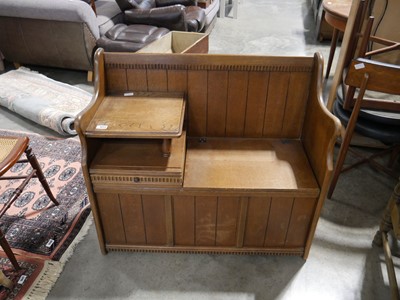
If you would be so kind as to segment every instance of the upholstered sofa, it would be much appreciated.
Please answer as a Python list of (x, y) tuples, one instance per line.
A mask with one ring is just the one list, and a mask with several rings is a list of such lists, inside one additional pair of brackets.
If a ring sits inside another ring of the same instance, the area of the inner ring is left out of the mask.
[(114, 0), (96, 0), (96, 15), (90, 5), (83, 1), (77, 0), (0, 0), (0, 51), (5, 59), (15, 63), (41, 65), (64, 68), (84, 70), (92, 70), (93, 66), (92, 58), (97, 39), (116, 24), (122, 22), (123, 14)]
[[(117, 24), (124, 22), (124, 15), (115, 0), (95, 0), (96, 14), (89, 4), (90, 0), (0, 0), (0, 58), (12, 62), (22, 64), (27, 64), (92, 71), (93, 69), (93, 54), (97, 46), (98, 40)], [(206, 14), (205, 26), (203, 30), (207, 30), (217, 13), (219, 0), (214, 0), (213, 4), (204, 10)]]

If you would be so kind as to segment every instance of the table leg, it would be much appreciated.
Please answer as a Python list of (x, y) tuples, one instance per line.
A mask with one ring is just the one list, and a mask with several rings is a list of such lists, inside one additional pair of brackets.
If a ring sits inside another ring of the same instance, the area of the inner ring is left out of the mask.
[(326, 78), (328, 78), (330, 73), (332, 63), (336, 48), (338, 37), (339, 30), (335, 28), (333, 28), (332, 40), (331, 41), (330, 52), (327, 65)]
[(232, 0), (233, 2), (233, 18), (236, 19), (237, 19), (238, 9), (238, 4), (239, 0)]
[(171, 149), (171, 139), (163, 139), (162, 148), (162, 152), (164, 157), (169, 157), (171, 152), (170, 147)]
[(220, 0), (220, 5), (219, 16), (220, 18), (224, 18), (225, 16), (225, 0)]

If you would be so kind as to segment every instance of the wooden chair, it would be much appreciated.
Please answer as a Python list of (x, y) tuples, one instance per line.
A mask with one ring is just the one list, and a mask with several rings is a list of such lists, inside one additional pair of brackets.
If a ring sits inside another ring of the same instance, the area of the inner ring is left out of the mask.
[[(38, 162), (29, 145), (29, 137), (10, 137), (0, 137), (0, 180), (8, 180), (23, 179), (23, 182), (15, 189), (10, 198), (0, 211), (0, 219), (20, 195), (30, 180), (37, 177), (42, 185), (48, 196), (55, 205), (59, 205), (59, 202), (55, 198), (52, 193), (44, 175)], [(28, 161), (33, 170), (26, 176), (2, 176), (17, 163), (27, 163)], [(3, 233), (0, 228), (0, 245), (16, 270), (21, 269)], [(20, 159), (24, 152), (26, 155), (26, 159)]]
[(400, 297), (392, 255), (388, 240), (388, 233), (392, 231), (394, 236), (398, 241), (400, 237), (400, 180), (394, 189), (394, 190), (388, 203), (380, 223), (379, 230), (377, 231), (373, 241), (373, 244), (379, 247), (383, 247), (384, 252), (385, 256), (385, 261), (387, 269), (391, 294), (391, 299), (400, 299)]
[[(400, 42), (386, 39), (371, 34), (374, 21), (374, 16), (369, 16), (366, 21), (363, 33), (354, 33), (353, 51), (355, 54), (354, 58), (371, 58), (396, 50), (400, 50)], [(400, 112), (400, 105), (394, 101), (383, 101), (370, 98), (364, 98), (362, 107), (366, 108), (377, 109), (381, 109)], [(354, 96), (356, 88), (355, 86), (349, 86), (343, 104), (344, 109), (349, 110), (354, 106), (355, 100)], [(369, 50), (370, 44), (381, 45), (375, 49)], [(349, 64), (352, 62), (349, 54), (347, 58)], [(360, 10), (364, 9), (364, 7), (360, 5)], [(358, 30), (361, 30), (361, 26), (358, 26)], [(358, 45), (358, 49), (354, 48)]]
[[(328, 193), (328, 199), (332, 196), (334, 190), (339, 176), (340, 175), (351, 140), (354, 131), (356, 126), (360, 110), (364, 103), (364, 95), (367, 90), (383, 93), (390, 95), (400, 95), (400, 86), (399, 82), (400, 74), (400, 66), (383, 63), (363, 58), (359, 58), (352, 61), (347, 73), (345, 82), (350, 88), (359, 89), (345, 132), (337, 159), (333, 177), (331, 183)], [(400, 106), (399, 102), (377, 99), (373, 99), (375, 104), (383, 103), (382, 107)], [(372, 159), (364, 158), (361, 162), (369, 162), (376, 166), (378, 163)], [(386, 169), (381, 166), (382, 171)], [(399, 143), (399, 141), (394, 141), (394, 143)], [(391, 161), (395, 159), (393, 155)], [(391, 106), (386, 105), (390, 102)], [(399, 150), (398, 145), (395, 149)], [(353, 165), (357, 165), (360, 163), (356, 163)]]

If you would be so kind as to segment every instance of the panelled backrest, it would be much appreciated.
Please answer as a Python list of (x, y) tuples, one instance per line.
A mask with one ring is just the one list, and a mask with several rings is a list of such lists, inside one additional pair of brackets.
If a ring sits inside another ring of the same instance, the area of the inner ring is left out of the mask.
[(124, 92), (169, 91), (177, 91), (184, 92), (187, 96), (188, 100), (187, 123), (189, 136), (228, 137), (259, 137), (300, 138), (307, 104), (314, 62), (313, 57), (276, 57), (233, 55), (187, 54), (145, 54), (105, 53), (105, 64), (106, 94), (112, 94)]

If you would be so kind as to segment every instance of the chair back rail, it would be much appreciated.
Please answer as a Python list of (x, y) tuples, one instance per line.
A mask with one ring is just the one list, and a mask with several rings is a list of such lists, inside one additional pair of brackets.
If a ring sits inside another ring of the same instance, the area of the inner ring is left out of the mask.
[[(400, 95), (400, 66), (398, 65), (389, 64), (363, 58), (359, 58), (352, 61), (347, 74), (345, 82), (348, 86), (354, 89), (360, 87), (366, 73), (369, 76), (366, 88), (368, 90), (388, 94), (388, 96), (383, 99), (364, 97), (361, 106), (362, 108), (376, 109), (392, 111), (400, 111), (400, 102), (393, 98), (393, 95)], [(346, 94), (346, 101), (354, 105), (355, 99), (352, 101), (348, 97), (353, 98), (352, 94)]]

